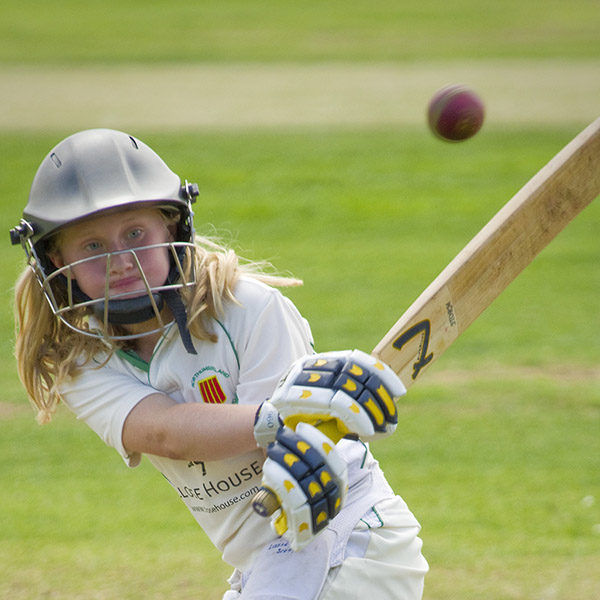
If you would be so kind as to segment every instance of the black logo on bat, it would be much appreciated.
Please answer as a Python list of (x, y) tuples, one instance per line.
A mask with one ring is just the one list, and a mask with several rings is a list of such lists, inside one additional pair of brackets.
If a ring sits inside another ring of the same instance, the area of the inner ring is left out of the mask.
[(427, 354), (431, 330), (431, 325), (430, 321), (426, 319), (417, 323), (404, 332), (394, 340), (393, 347), (399, 350), (409, 341), (417, 336), (421, 335), (421, 341), (419, 349), (418, 359), (413, 365), (412, 380), (416, 379), (422, 369), (433, 360), (433, 353)]

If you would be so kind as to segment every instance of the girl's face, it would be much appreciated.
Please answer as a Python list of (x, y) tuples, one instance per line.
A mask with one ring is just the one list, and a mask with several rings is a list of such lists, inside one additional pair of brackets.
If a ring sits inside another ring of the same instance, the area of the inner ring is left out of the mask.
[[(173, 241), (173, 236), (161, 211), (155, 207), (142, 207), (107, 214), (85, 221), (68, 226), (59, 234), (57, 250), (50, 255), (52, 262), (59, 268), (83, 259), (97, 258), (72, 267), (72, 273), (80, 289), (92, 299), (105, 298), (107, 279), (109, 297), (119, 294), (127, 294), (127, 297), (136, 297), (147, 291), (133, 253), (127, 252), (106, 257), (106, 253), (126, 250)], [(136, 252), (137, 258), (151, 288), (165, 284), (170, 268), (169, 251), (165, 246)]]

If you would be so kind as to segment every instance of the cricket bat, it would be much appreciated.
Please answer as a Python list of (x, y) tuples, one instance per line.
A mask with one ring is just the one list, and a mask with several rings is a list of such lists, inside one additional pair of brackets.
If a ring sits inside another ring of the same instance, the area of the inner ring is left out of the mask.
[[(407, 389), (419, 378), (499, 295), (559, 232), (578, 214), (600, 194), (600, 117), (577, 136), (516, 193), (431, 283), (391, 328), (373, 350), (372, 354), (386, 363), (396, 372)], [(255, 511), (264, 516), (272, 514), (280, 506), (277, 496), (263, 487), (254, 498), (253, 504)]]
[(578, 214), (600, 194), (600, 117), (578, 135), (515, 194), (434, 280), (405, 312), (376, 346), (371, 353), (388, 364), (396, 372), (407, 389), (420, 377), (499, 295), (559, 232)]

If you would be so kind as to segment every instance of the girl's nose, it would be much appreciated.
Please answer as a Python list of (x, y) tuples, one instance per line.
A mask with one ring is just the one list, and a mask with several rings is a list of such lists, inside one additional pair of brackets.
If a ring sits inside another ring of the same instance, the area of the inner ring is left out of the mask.
[(126, 251), (110, 255), (110, 266), (109, 270), (111, 274), (127, 272), (133, 268), (135, 264), (135, 260), (131, 252)]

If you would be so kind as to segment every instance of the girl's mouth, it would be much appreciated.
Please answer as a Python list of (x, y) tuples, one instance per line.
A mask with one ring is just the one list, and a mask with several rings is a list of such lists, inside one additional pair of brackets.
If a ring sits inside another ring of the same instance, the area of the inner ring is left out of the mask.
[(133, 276), (132, 277), (128, 277), (111, 282), (109, 287), (110, 291), (118, 294), (138, 292), (145, 292), (145, 286), (142, 280), (139, 277)]

